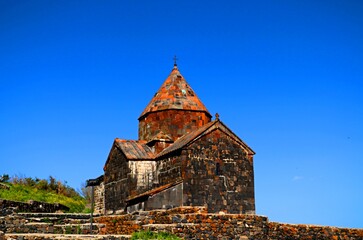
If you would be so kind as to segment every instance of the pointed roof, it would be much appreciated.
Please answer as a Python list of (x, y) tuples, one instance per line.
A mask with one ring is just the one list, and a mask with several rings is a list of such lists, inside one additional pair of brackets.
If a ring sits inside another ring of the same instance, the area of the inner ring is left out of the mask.
[(104, 170), (105, 170), (111, 158), (113, 149), (119, 149), (124, 155), (127, 160), (151, 160), (155, 159), (155, 156), (150, 147), (146, 145), (146, 141), (127, 140), (116, 138), (114, 141), (104, 166)]
[(170, 74), (144, 110), (140, 116), (139, 119), (148, 114), (148, 113), (171, 109), (186, 110), (197, 111), (201, 111), (206, 112), (207, 115), (211, 116), (207, 109), (180, 73), (175, 63), (173, 68)]
[[(125, 140), (116, 138), (113, 144), (112, 149), (115, 147), (119, 149), (125, 155), (126, 159), (131, 160), (155, 160), (162, 159), (162, 157), (178, 150), (193, 143), (202, 137), (218, 129), (223, 132), (227, 135), (234, 141), (242, 147), (246, 151), (248, 155), (253, 155), (256, 153), (243, 141), (218, 118), (215, 120), (204, 125), (193, 131), (182, 136), (169, 146), (164, 149), (158, 154), (154, 154), (151, 148), (147, 145), (147, 141), (139, 140)], [(110, 155), (109, 155), (105, 164), (105, 168), (108, 163), (110, 159)]]

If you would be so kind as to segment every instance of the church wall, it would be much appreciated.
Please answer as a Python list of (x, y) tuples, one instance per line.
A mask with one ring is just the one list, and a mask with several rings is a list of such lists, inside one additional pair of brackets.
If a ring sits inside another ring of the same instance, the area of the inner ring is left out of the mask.
[[(155, 161), (130, 161), (129, 164), (131, 170), (131, 174), (130, 178), (136, 182), (135, 188), (130, 187), (130, 196), (135, 196), (149, 190), (164, 186), (167, 184), (174, 183), (181, 180), (181, 162), (182, 156), (180, 156), (180, 152), (175, 152), (172, 156), (168, 156), (163, 159)], [(160, 209), (174, 207), (183, 205), (183, 196), (182, 185), (181, 183), (177, 185), (156, 194), (145, 199), (140, 199), (139, 202), (133, 202), (131, 205), (127, 206), (127, 212), (131, 212), (143, 210)]]
[(145, 210), (162, 209), (167, 209), (182, 206), (183, 196), (183, 183), (181, 183), (177, 185), (163, 191), (148, 198), (148, 199), (145, 204)]
[(155, 173), (156, 165), (155, 161), (150, 161), (142, 160), (144, 161), (137, 160), (139, 161), (129, 161), (128, 165), (131, 172), (130, 177), (134, 187), (129, 194), (133, 195), (141, 193), (148, 190), (152, 188), (155, 180)]
[(105, 210), (105, 206), (104, 195), (105, 191), (104, 190), (104, 182), (101, 182), (100, 185), (96, 186), (94, 186), (94, 213), (97, 214), (104, 214)]
[(111, 151), (109, 160), (106, 164), (104, 170), (104, 174), (105, 206), (105, 210), (106, 214), (110, 214), (122, 212), (126, 205), (125, 201), (127, 197), (128, 197), (133, 186), (128, 177), (131, 173), (131, 170), (124, 154), (118, 149), (115, 146)]
[(219, 130), (215, 130), (195, 142), (189, 146), (183, 151), (183, 155), (187, 156), (183, 163), (184, 175), (184, 195), (186, 196), (185, 203), (188, 206), (198, 206), (207, 204), (208, 212), (217, 212), (222, 211), (230, 213), (255, 213), (254, 196), (254, 180), (252, 156), (247, 156), (245, 150), (227, 135)]
[(197, 129), (198, 128), (211, 121), (211, 118), (204, 112), (199, 111), (177, 110), (167, 110), (165, 111), (153, 112), (147, 115), (139, 120), (139, 140), (148, 140), (155, 135), (161, 130), (165, 133), (170, 135), (174, 141), (185, 134)]
[(183, 157), (183, 156), (180, 155), (180, 152), (176, 152), (171, 156), (167, 156), (163, 159), (159, 160), (156, 162), (157, 166), (156, 175), (157, 173), (157, 182), (158, 186), (160, 186), (177, 181), (179, 178), (180, 180), (182, 175), (181, 172), (181, 165)]

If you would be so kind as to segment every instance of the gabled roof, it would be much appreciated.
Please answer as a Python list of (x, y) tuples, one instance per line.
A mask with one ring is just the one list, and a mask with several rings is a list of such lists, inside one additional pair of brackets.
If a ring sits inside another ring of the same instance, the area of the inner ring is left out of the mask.
[(184, 135), (175, 141), (173, 144), (166, 148), (157, 155), (157, 157), (159, 157), (167, 154), (177, 150), (188, 144), (190, 142), (194, 140), (195, 139), (209, 128), (216, 123), (216, 121), (212, 121), (193, 131), (189, 133)]
[(245, 143), (236, 135), (224, 124), (218, 119), (217, 120), (210, 122), (199, 128), (183, 136), (174, 142), (173, 144), (166, 148), (157, 155), (156, 158), (158, 158), (165, 155), (180, 149), (187, 145), (188, 145), (197, 140), (201, 137), (205, 135), (214, 130), (219, 129), (229, 136), (233, 139), (244, 148), (247, 150), (248, 154), (250, 154), (254, 155), (256, 153)]
[[(195, 130), (185, 135), (178, 139), (173, 143), (158, 154), (156, 156), (152, 151), (152, 149), (148, 146), (146, 141), (138, 140), (140, 141), (132, 140), (124, 140), (116, 138), (113, 147), (115, 146), (122, 151), (128, 160), (156, 160), (161, 157), (168, 154), (178, 150), (190, 144), (209, 133), (217, 129), (221, 130), (223, 132), (230, 137), (245, 149), (250, 155), (254, 155), (256, 153), (224, 124), (218, 119), (217, 120), (210, 122)], [(105, 165), (107, 164), (108, 160), (107, 160)]]
[(155, 156), (152, 151), (151, 148), (146, 145), (146, 141), (125, 140), (120, 139), (116, 138), (115, 140), (115, 144), (125, 155), (127, 159), (138, 160), (151, 160), (155, 158)]
[(140, 115), (139, 120), (148, 113), (172, 109), (186, 110), (197, 111), (202, 111), (207, 113), (207, 115), (211, 116), (207, 109), (180, 73), (176, 65), (174, 65), (172, 71), (165, 81), (144, 110)]

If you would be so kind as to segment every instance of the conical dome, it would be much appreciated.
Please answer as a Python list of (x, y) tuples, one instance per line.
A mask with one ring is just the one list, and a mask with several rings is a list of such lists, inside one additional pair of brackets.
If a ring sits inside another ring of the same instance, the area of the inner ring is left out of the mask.
[(173, 70), (156, 93), (150, 102), (147, 106), (142, 113), (139, 118), (140, 119), (149, 113), (154, 112), (174, 109), (196, 111), (202, 111), (207, 113), (207, 115), (211, 116), (207, 109), (180, 73), (176, 65)]
[(174, 141), (185, 134), (198, 128), (211, 121), (211, 115), (181, 74), (175, 64), (170, 74), (156, 93), (142, 113), (139, 118), (139, 140), (154, 141), (158, 137), (157, 133), (160, 131), (170, 136), (173, 141)]

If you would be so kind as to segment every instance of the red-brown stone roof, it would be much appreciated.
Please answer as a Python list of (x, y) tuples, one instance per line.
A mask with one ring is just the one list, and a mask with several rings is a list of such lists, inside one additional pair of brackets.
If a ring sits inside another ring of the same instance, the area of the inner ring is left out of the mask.
[(152, 99), (142, 113), (139, 118), (141, 118), (149, 113), (159, 111), (171, 109), (175, 109), (197, 111), (203, 111), (207, 113), (207, 115), (211, 116), (207, 109), (189, 85), (181, 74), (176, 66), (174, 66), (173, 70), (156, 93)]
[(125, 155), (127, 159), (132, 160), (155, 160), (175, 151), (180, 149), (189, 144), (195, 141), (201, 137), (216, 129), (220, 129), (222, 131), (230, 137), (245, 149), (249, 154), (254, 155), (255, 153), (251, 148), (236, 135), (224, 124), (218, 119), (217, 120), (210, 122), (195, 130), (183, 136), (178, 139), (168, 147), (166, 148), (157, 155), (152, 152), (151, 148), (147, 145), (147, 141), (137, 140), (124, 140), (116, 138), (114, 143)]
[(124, 153), (127, 159), (140, 160), (150, 160), (155, 158), (155, 156), (152, 151), (151, 148), (146, 145), (146, 141), (125, 140), (120, 139), (116, 138), (115, 141), (116, 146)]
[(216, 123), (216, 121), (212, 121), (214, 122), (210, 122), (197, 129), (196, 130), (184, 135), (178, 139), (171, 145), (159, 153), (157, 157), (159, 157), (165, 155), (181, 148), (186, 145), (208, 129), (210, 127)]

